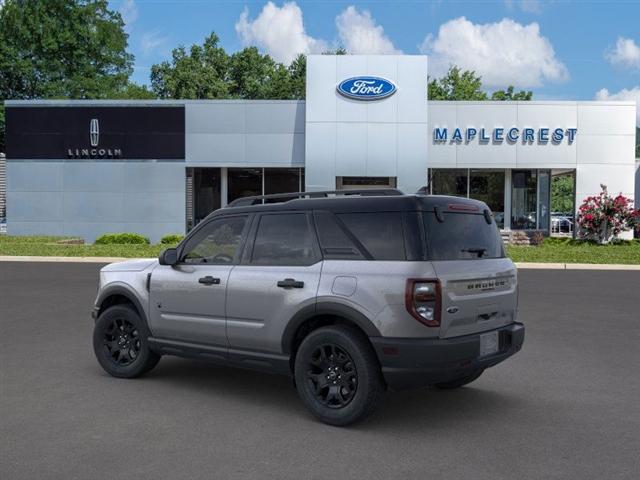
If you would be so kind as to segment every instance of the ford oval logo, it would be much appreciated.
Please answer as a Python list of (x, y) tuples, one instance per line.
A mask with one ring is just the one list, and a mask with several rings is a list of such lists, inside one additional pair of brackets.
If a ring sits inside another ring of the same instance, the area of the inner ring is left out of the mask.
[(366, 76), (349, 78), (343, 81), (337, 86), (337, 91), (342, 95), (346, 97), (358, 100), (376, 100), (388, 97), (394, 94), (398, 88), (391, 81), (378, 77)]

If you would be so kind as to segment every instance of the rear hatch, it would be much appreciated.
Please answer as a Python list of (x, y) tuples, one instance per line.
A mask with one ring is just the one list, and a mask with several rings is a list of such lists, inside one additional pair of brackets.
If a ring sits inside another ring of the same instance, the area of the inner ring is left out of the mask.
[(494, 221), (479, 208), (467, 208), (456, 211), (424, 212), (424, 219), (429, 255), (438, 278), (441, 283), (441, 314), (440, 337), (447, 338), (487, 331), (512, 323), (516, 319), (517, 299), (517, 271), (510, 259), (506, 258), (499, 231)]

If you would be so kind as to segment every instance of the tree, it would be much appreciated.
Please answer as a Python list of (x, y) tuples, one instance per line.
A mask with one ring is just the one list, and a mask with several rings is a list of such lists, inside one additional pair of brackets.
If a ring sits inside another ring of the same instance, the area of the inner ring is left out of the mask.
[(294, 60), (288, 68), (290, 77), (291, 95), (293, 99), (305, 99), (306, 93), (306, 56), (303, 54), (299, 54)]
[(487, 100), (487, 94), (482, 89), (482, 82), (481, 77), (476, 75), (474, 71), (462, 71), (458, 66), (451, 66), (445, 76), (439, 79), (433, 79), (428, 82), (428, 99), (433, 100)]
[(573, 212), (574, 206), (574, 178), (573, 174), (563, 174), (563, 175), (552, 176), (551, 189), (551, 211), (556, 212)]
[(172, 50), (172, 60), (153, 65), (151, 69), (151, 84), (152, 90), (160, 99), (222, 99), (231, 97), (227, 76), (230, 61), (229, 57), (223, 48), (219, 46), (219, 38), (215, 33), (211, 33), (205, 40), (203, 45), (192, 45), (188, 53), (182, 45)]
[[(70, 98), (107, 98), (125, 94), (130, 86), (128, 79), (132, 72), (133, 56), (127, 52), (127, 35), (124, 31), (124, 24), (120, 14), (109, 9), (107, 0), (7, 0), (0, 12), (0, 104), (9, 99)], [(0, 107), (0, 151), (4, 151), (4, 111)]]
[(492, 93), (491, 100), (504, 101), (529, 101), (532, 99), (533, 93), (532, 91), (522, 91), (514, 92), (514, 87), (510, 85), (506, 90), (499, 90)]
[[(463, 70), (456, 66), (451, 66), (445, 76), (439, 79), (431, 79), (428, 84), (428, 100), (468, 101), (481, 101), (488, 100), (488, 96), (486, 92), (482, 90), (482, 77), (478, 75), (473, 71), (467, 70)], [(533, 95), (532, 91), (522, 91), (514, 92), (514, 87), (510, 86), (505, 90), (499, 90), (492, 93), (491, 100), (504, 101), (528, 101), (532, 99)]]

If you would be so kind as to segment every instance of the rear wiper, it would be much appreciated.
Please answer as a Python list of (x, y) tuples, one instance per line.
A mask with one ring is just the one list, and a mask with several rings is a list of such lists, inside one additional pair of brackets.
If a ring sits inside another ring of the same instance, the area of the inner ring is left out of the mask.
[(463, 249), (461, 250), (462, 252), (475, 253), (478, 255), (478, 258), (482, 257), (487, 250), (486, 248), (471, 248), (467, 249)]

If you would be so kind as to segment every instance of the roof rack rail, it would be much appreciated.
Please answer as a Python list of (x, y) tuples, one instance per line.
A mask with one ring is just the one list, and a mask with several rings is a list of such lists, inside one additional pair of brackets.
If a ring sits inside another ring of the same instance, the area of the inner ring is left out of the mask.
[(340, 196), (386, 196), (384, 195), (392, 196), (405, 195), (400, 190), (393, 188), (387, 188), (385, 189), (372, 189), (350, 190), (319, 191), (303, 192), (298, 192), (252, 196), (239, 198), (229, 203), (226, 207), (240, 207), (258, 205), (269, 203), (282, 203), (297, 199), (308, 198), (325, 198), (331, 195)]

